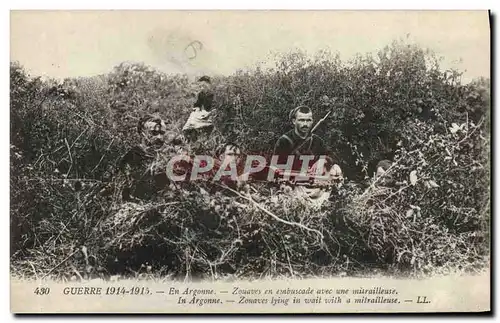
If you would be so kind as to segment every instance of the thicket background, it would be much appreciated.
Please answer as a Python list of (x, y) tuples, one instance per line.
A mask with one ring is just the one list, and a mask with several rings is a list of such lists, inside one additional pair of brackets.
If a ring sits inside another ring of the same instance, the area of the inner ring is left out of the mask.
[[(262, 194), (259, 203), (280, 218), (305, 225), (312, 230), (279, 222), (241, 198), (222, 191), (206, 194), (195, 187), (177, 190), (166, 188), (163, 200), (122, 204), (116, 196), (102, 194), (103, 189), (121, 185), (115, 175), (119, 160), (139, 139), (135, 131), (138, 118), (147, 113), (158, 112), (174, 132), (179, 133), (196, 98), (195, 80), (183, 75), (167, 75), (143, 64), (122, 63), (106, 75), (57, 81), (29, 76), (20, 64), (11, 61), (11, 130), (11, 272), (16, 275), (73, 279), (112, 275), (194, 277), (285, 275), (300, 277), (328, 274), (387, 273), (416, 275), (479, 270), (489, 264), (490, 240), (490, 81), (482, 78), (465, 85), (460, 82), (461, 72), (440, 69), (440, 60), (431, 52), (417, 46), (398, 41), (387, 46), (376, 55), (363, 55), (345, 63), (332, 53), (322, 52), (312, 57), (296, 52), (278, 57), (275, 68), (240, 71), (231, 76), (214, 78), (217, 110), (216, 130), (207, 150), (227, 141), (237, 142), (248, 152), (270, 152), (276, 140), (290, 126), (287, 116), (290, 109), (299, 104), (309, 104), (318, 120), (333, 105), (333, 113), (318, 130), (337, 157), (346, 177), (346, 183), (325, 208), (315, 211), (300, 201), (287, 199), (279, 190)], [(383, 187), (369, 180), (376, 162), (386, 158), (396, 161), (389, 174), (402, 183), (400, 187)]]

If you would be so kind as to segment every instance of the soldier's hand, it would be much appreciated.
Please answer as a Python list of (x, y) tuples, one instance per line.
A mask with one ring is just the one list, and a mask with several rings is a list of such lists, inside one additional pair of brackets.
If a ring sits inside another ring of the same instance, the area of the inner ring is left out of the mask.
[(317, 175), (321, 176), (326, 175), (326, 171), (327, 169), (323, 167), (323, 168), (318, 170), (319, 165), (318, 167), (319, 160), (317, 161), (316, 161), (308, 171), (308, 175), (314, 176)]

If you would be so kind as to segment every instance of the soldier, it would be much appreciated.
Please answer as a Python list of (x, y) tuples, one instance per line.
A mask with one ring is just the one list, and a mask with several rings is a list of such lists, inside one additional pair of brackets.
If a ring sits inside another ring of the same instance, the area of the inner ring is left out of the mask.
[(226, 169), (232, 165), (236, 167), (234, 171), (237, 178), (235, 179), (231, 178), (231, 176), (227, 175), (220, 178), (221, 182), (233, 188), (238, 188), (241, 184), (240, 177), (242, 173), (242, 163), (241, 156), (242, 158), (241, 148), (237, 145), (233, 143), (227, 143), (217, 149), (217, 159), (216, 164), (214, 168), (219, 170), (222, 165), (227, 165)]
[(378, 179), (378, 183), (379, 185), (389, 187), (397, 185), (396, 181), (391, 174), (387, 173), (387, 171), (393, 164), (393, 162), (389, 160), (385, 159), (378, 162), (376, 167), (375, 178)]
[(136, 198), (143, 199), (149, 199), (153, 198), (155, 194), (163, 189), (168, 185), (169, 181), (165, 172), (159, 169), (155, 171), (154, 163), (168, 139), (174, 135), (167, 133), (165, 122), (158, 116), (152, 115), (148, 115), (140, 119), (137, 128), (138, 133), (141, 138), (141, 143), (129, 150), (121, 160), (119, 166), (121, 173), (125, 175), (125, 186), (122, 192), (122, 200), (129, 201)]
[(320, 156), (326, 156), (326, 168), (332, 170), (331, 176), (341, 176), (341, 172), (340, 168), (333, 160), (329, 153), (328, 149), (323, 140), (315, 134), (310, 134), (313, 124), (313, 115), (311, 110), (305, 106), (300, 106), (289, 112), (289, 118), (294, 128), (281, 136), (276, 142), (274, 150), (274, 154), (279, 156), (278, 163), (282, 164), (286, 163), (288, 156), (293, 155), (294, 159), (292, 170), (297, 171), (301, 171), (302, 163), (299, 156), (310, 155), (315, 157), (309, 162), (308, 169), (313, 170)]
[(198, 80), (201, 90), (198, 94), (193, 110), (190, 115), (182, 130), (184, 133), (187, 140), (191, 142), (196, 142), (200, 135), (207, 136), (211, 133), (214, 127), (213, 123), (213, 119), (215, 112), (213, 108), (214, 96), (211, 80), (208, 76), (203, 76)]
[[(328, 172), (331, 178), (342, 178), (342, 172), (340, 168), (334, 161), (330, 155), (327, 147), (322, 139), (318, 136), (310, 132), (313, 126), (313, 115), (311, 110), (306, 106), (300, 106), (293, 109), (289, 114), (289, 119), (294, 127), (278, 139), (275, 145), (274, 154), (278, 156), (278, 164), (282, 165), (286, 163), (289, 156), (294, 156), (294, 161), (291, 168), (292, 172), (298, 173), (303, 169), (307, 169), (311, 175), (317, 175), (316, 170), (320, 156), (325, 156), (326, 161), (325, 166), (325, 171), (318, 174), (323, 175)], [(329, 197), (329, 193), (322, 188), (308, 188), (305, 186), (296, 186), (295, 192), (315, 200), (320, 204)], [(301, 156), (308, 156), (313, 157), (309, 160), (300, 160)], [(307, 163), (303, 168), (302, 164), (305, 162)]]

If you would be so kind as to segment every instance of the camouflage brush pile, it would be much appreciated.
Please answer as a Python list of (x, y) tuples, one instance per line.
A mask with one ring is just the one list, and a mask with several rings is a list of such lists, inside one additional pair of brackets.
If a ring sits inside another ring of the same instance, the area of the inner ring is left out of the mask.
[[(120, 273), (126, 268), (140, 268), (143, 263), (148, 262), (156, 270), (182, 277), (186, 276), (214, 278), (229, 275), (245, 276), (250, 275), (273, 275), (290, 274), (299, 276), (313, 273), (326, 258), (318, 256), (330, 253), (331, 241), (326, 210), (319, 212), (308, 209), (305, 204), (287, 205), (289, 199), (282, 198), (283, 192), (277, 192), (270, 200), (256, 194), (250, 195), (236, 195), (220, 187), (210, 194), (206, 191), (209, 187), (192, 187), (188, 189), (180, 189), (176, 198), (163, 204), (126, 204), (116, 213), (104, 221), (100, 230), (103, 234), (102, 244), (99, 253), (106, 264), (105, 268), (115, 269), (115, 273)], [(331, 267), (332, 272), (339, 269)], [(337, 253), (339, 247), (335, 246)]]

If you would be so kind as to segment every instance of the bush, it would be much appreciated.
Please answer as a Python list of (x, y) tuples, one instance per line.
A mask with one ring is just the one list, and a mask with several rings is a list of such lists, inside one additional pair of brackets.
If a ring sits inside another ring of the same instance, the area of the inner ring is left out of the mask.
[(396, 151), (395, 163), (384, 176), (390, 176), (398, 184), (390, 187), (379, 187), (376, 179), (364, 193), (356, 197), (348, 212), (365, 231), (370, 249), (374, 251), (380, 261), (394, 264), (399, 267), (430, 273), (453, 270), (457, 267), (480, 268), (484, 263), (488, 250), (490, 216), (489, 211), (489, 170), (484, 166), (488, 164), (487, 155), (483, 153), (488, 150), (489, 143), (479, 125), (469, 121), (452, 127), (442, 134), (435, 132), (430, 125), (416, 120), (409, 123), (404, 136), (408, 142)]

